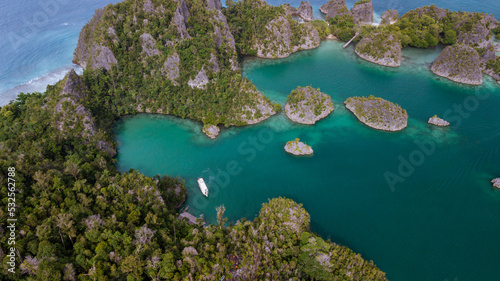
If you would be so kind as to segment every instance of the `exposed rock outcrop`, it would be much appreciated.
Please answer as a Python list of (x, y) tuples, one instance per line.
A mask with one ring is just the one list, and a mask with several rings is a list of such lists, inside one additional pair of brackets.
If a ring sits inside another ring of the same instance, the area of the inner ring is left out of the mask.
[(357, 2), (356, 2), (351, 10), (351, 13), (355, 22), (356, 23), (362, 25), (369, 25), (373, 23), (373, 3), (370, 1), (367, 2), (363, 1), (359, 1)]
[(304, 25), (305, 33), (305, 34), (302, 38), (301, 42), (297, 45), (293, 46), (292, 51), (292, 52), (296, 52), (301, 50), (305, 50), (317, 48), (321, 42), (318, 31), (313, 27), (309, 25)]
[(442, 126), (442, 127), (451, 125), (450, 124), (450, 123), (441, 118), (437, 117), (437, 115), (432, 116), (434, 117), (429, 118), (428, 123), (431, 124), (438, 126)]
[(178, 8), (177, 8), (171, 21), (171, 24), (175, 25), (177, 30), (177, 33), (181, 40), (182, 39), (190, 39), (191, 37), (187, 31), (187, 27), (186, 26), (189, 16), (190, 16), (189, 11), (186, 4), (184, 0), (179, 0)]
[(280, 17), (269, 22), (266, 26), (266, 28), (272, 36), (270, 38), (266, 38), (265, 42), (263, 42), (257, 45), (257, 56), (265, 58), (282, 58), (290, 56), (290, 41), (292, 34), (292, 32), (288, 21), (285, 17), (281, 16)]
[(300, 142), (300, 139), (296, 138), (295, 140), (287, 142), (284, 148), (286, 152), (297, 156), (304, 155), (308, 155), (313, 154), (313, 149), (308, 145), (302, 142)]
[(480, 58), (476, 50), (468, 46), (460, 44), (456, 44), (451, 46), (447, 46), (432, 64), (431, 69), (432, 72), (438, 75), (449, 79), (456, 82), (474, 85), (478, 85), (482, 84), (482, 70)]
[(311, 4), (310, 5), (309, 1), (302, 1), (300, 5), (295, 12), (295, 16), (296, 15), (301, 18), (305, 21), (312, 21), (313, 19), (313, 12)]
[(209, 81), (208, 77), (204, 68), (202, 68), (198, 73), (194, 79), (190, 79), (188, 82), (188, 85), (192, 88), (205, 89), (207, 83), (208, 85)]
[[(84, 83), (74, 70), (71, 70), (63, 80), (62, 92), (59, 94), (60, 98), (56, 103), (54, 108), (55, 114), (55, 126), (65, 138), (69, 132), (74, 133), (80, 131), (79, 135), (88, 142), (96, 135), (97, 130), (91, 112), (84, 107), (81, 103), (81, 100), (87, 96), (88, 90)], [(96, 147), (102, 151), (112, 156), (116, 155), (116, 151), (111, 144), (103, 140), (98, 140), (96, 143)]]
[(346, 5), (346, 0), (331, 0), (321, 6), (320, 9), (321, 12), (326, 15), (326, 19), (330, 18), (334, 18), (336, 16), (342, 16), (350, 13)]
[(220, 131), (219, 127), (215, 125), (204, 125), (202, 129), (203, 133), (205, 133), (209, 138), (214, 139), (217, 137)]
[(381, 24), (392, 24), (396, 23), (399, 19), (399, 14), (397, 10), (388, 10), (383, 13), (381, 17), (382, 19)]
[(89, 67), (92, 69), (105, 68), (106, 70), (110, 70), (112, 65), (116, 64), (117, 61), (112, 51), (108, 47), (100, 45), (95, 42), (94, 38), (96, 30), (105, 12), (103, 9), (98, 9), (95, 14), (86, 26), (82, 30), (80, 34), (77, 46), (75, 50), (73, 62), (85, 68)]
[(398, 131), (404, 129), (407, 125), (408, 113), (398, 105), (383, 99), (371, 96), (367, 98), (363, 97), (356, 97), (348, 98), (345, 102), (346, 108), (350, 110), (362, 123), (372, 128), (388, 131)]
[(298, 87), (288, 96), (286, 105), (285, 106), (285, 113), (289, 119), (295, 122), (303, 124), (315, 124), (317, 121), (326, 117), (334, 110), (334, 106), (330, 96), (321, 92), (318, 88), (317, 90), (309, 86), (307, 87)]
[(480, 20), (477, 20), (478, 14), (476, 13), (471, 13), (465, 19), (461, 21), (454, 27), (457, 32), (457, 43), (468, 45), (474, 47), (484, 48), (491, 44), (489, 40), (490, 33), (491, 29), (492, 29), (498, 25), (498, 21), (492, 16), (488, 15), (478, 15), (482, 17)]
[(180, 76), (179, 67), (180, 59), (178, 53), (171, 54), (173, 55), (168, 56), (166, 60), (162, 69), (162, 73), (175, 85), (179, 85), (179, 83), (175, 80)]
[(140, 36), (140, 37), (142, 45), (142, 50), (145, 55), (149, 57), (152, 56), (160, 54), (160, 52), (159, 50), (155, 48), (156, 41), (150, 34), (146, 33), (145, 33)]
[(487, 63), (486, 61), (486, 66), (484, 72), (484, 74), (491, 76), (494, 79), (500, 84), (500, 56), (497, 56), (497, 57), (490, 59)]
[(280, 17), (269, 22), (266, 26), (269, 36), (263, 41), (256, 44), (257, 52), (257, 57), (268, 58), (283, 58), (287, 57), (292, 53), (301, 50), (312, 49), (318, 47), (320, 43), (319, 33), (316, 29), (308, 24), (301, 24), (300, 29), (301, 37), (299, 44), (292, 46), (291, 39), (293, 35), (289, 20), (281, 15)]
[(217, 10), (221, 10), (222, 6), (220, 0), (207, 0), (207, 8), (212, 10), (217, 9)]
[(368, 61), (381, 65), (391, 67), (396, 67), (400, 66), (402, 57), (401, 47), (402, 48), (400, 41), (391, 34), (389, 33), (381, 32), (379, 33), (372, 33), (362, 39), (356, 46), (355, 53), (360, 57)]
[(220, 71), (220, 68), (218, 60), (216, 56), (212, 53), (209, 61), (210, 65), (209, 69), (213, 72), (216, 73)]
[(500, 178), (495, 178), (497, 179), (493, 179), (492, 182), (493, 186), (497, 188), (500, 188)]
[(214, 28), (215, 32), (214, 31), (215, 40), (217, 48), (220, 48), (224, 43), (227, 47), (226, 52), (233, 53), (233, 57), (229, 59), (231, 63), (231, 70), (237, 70), (239, 66), (237, 57), (236, 52), (236, 46), (234, 38), (230, 30), (227, 20), (223, 14), (220, 10), (216, 10), (214, 18), (219, 24), (214, 24)]
[(247, 95), (249, 95), (252, 100), (252, 107), (246, 105), (242, 108), (235, 108), (232, 110), (238, 111), (243, 113), (239, 117), (240, 120), (249, 125), (252, 124), (256, 124), (264, 120), (277, 113), (268, 99), (252, 85), (254, 87), (251, 87), (248, 81), (244, 81), (240, 86), (241, 90), (239, 91), (245, 91)]

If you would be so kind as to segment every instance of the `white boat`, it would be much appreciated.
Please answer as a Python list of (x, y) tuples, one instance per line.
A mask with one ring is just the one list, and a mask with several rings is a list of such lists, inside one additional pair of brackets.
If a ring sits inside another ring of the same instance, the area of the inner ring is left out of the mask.
[(208, 197), (208, 188), (205, 183), (203, 179), (204, 178), (198, 178), (198, 184), (203, 195), (206, 195), (204, 196)]

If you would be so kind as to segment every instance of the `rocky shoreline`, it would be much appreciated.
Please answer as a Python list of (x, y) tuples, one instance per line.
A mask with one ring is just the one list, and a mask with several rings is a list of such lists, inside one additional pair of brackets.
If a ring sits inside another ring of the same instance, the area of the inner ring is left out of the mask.
[(500, 178), (495, 178), (497, 179), (493, 179), (492, 182), (492, 183), (495, 188), (499, 188), (500, 190)]
[(284, 148), (286, 152), (297, 156), (308, 155), (314, 154), (313, 153), (313, 149), (308, 145), (302, 142), (300, 142), (300, 139), (296, 138), (295, 140), (287, 142)]
[(483, 83), (482, 74), (482, 68), (479, 54), (475, 49), (466, 45), (458, 44), (451, 46), (447, 46), (431, 65), (431, 71), (437, 75), (460, 83), (474, 85), (480, 85)]
[(431, 124), (438, 126), (445, 127), (450, 125), (450, 123), (441, 118), (437, 117), (437, 115), (432, 116), (434, 117), (429, 118), (428, 123)]
[(348, 98), (345, 102), (345, 106), (357, 117), (359, 121), (372, 128), (387, 131), (398, 131), (404, 129), (407, 125), (408, 113), (398, 105), (380, 98), (371, 96), (367, 98), (363, 97), (354, 97)]
[(210, 139), (214, 139), (219, 135), (220, 129), (218, 126), (214, 125), (204, 125), (202, 129), (203, 133), (205, 133)]
[(307, 124), (311, 125), (326, 117), (334, 110), (334, 106), (330, 96), (324, 93), (320, 92), (320, 90), (309, 87), (298, 87), (288, 96), (286, 105), (285, 106), (285, 112), (288, 118), (293, 121), (302, 124)]

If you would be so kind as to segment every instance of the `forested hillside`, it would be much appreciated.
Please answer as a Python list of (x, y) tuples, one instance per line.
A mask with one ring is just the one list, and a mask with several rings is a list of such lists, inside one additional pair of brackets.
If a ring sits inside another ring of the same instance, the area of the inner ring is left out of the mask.
[[(164, 113), (202, 121), (209, 124), (243, 125), (264, 119), (275, 112), (268, 100), (247, 80), (241, 77), (238, 66), (236, 46), (218, 1), (127, 0), (98, 11), (82, 31), (74, 60), (86, 68), (82, 77), (72, 71), (55, 85), (47, 87), (46, 93), (23, 94), (0, 110), (0, 253), (1, 280), (220, 280), (223, 276), (227, 280), (386, 280), (385, 275), (373, 264), (347, 248), (324, 240), (310, 231), (310, 216), (302, 206), (289, 199), (278, 198), (264, 204), (259, 215), (252, 221), (225, 222), (223, 206), (218, 209), (218, 225), (191, 225), (177, 218), (177, 210), (185, 200), (186, 192), (182, 179), (165, 176), (147, 177), (134, 170), (121, 174), (115, 168), (116, 145), (113, 133), (114, 122), (122, 115), (140, 112)], [(9, 176), (15, 180), (16, 219), (16, 274), (7, 274), (8, 247), (7, 213)]]

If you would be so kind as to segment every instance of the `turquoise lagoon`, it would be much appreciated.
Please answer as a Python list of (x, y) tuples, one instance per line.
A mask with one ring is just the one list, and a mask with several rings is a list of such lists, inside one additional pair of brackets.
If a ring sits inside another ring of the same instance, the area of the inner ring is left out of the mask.
[[(500, 87), (489, 78), (479, 87), (461, 85), (433, 75), (427, 68), (441, 49), (429, 50), (404, 49), (402, 67), (394, 69), (371, 64), (356, 57), (352, 47), (343, 50), (341, 42), (325, 41), (318, 49), (301, 52), (281, 60), (246, 59), (242, 66), (243, 73), (269, 98), (284, 105), (287, 96), (294, 87), (311, 85), (332, 96), (335, 106), (333, 114), (313, 126), (294, 124), (282, 113), (254, 126), (223, 128), (220, 137), (213, 142), (201, 133), (201, 124), (169, 116), (153, 115), (138, 115), (121, 119), (116, 126), (118, 146), (117, 167), (121, 172), (134, 168), (149, 176), (160, 174), (184, 178), (189, 193), (185, 204), (194, 215), (203, 215), (208, 222), (215, 222), (215, 207), (224, 204), (229, 222), (234, 223), (241, 217), (251, 219), (257, 215), (262, 203), (273, 197), (284, 196), (303, 204), (311, 216), (311, 229), (323, 237), (347, 246), (378, 265), (391, 280), (409, 281), (414, 280), (500, 280), (500, 191), (492, 188), (490, 180), (500, 175)], [(348, 97), (375, 95), (399, 104), (408, 111), (410, 117), (407, 128), (399, 132), (386, 132), (370, 129), (358, 121), (342, 104)], [(297, 137), (313, 147), (314, 155), (310, 157), (294, 157), (284, 152), (284, 143)], [(429, 126), (426, 120), (435, 114), (447, 117), (452, 126), (445, 128)], [(204, 177), (211, 191), (208, 199), (202, 196), (196, 184), (197, 177)]]

